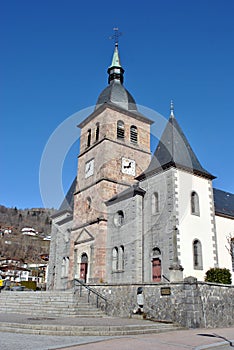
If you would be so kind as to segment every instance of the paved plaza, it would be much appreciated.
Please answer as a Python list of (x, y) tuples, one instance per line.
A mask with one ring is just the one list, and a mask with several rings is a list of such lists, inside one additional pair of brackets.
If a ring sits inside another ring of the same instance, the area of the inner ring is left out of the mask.
[[(234, 348), (234, 327), (230, 328), (216, 329), (199, 329), (175, 331), (163, 333), (144, 335), (138, 335), (111, 337), (103, 336), (50, 336), (44, 335), (22, 334), (1, 332), (0, 337), (0, 349), (9, 350), (56, 350), (60, 349), (67, 350), (140, 350), (184, 350), (188, 349), (199, 350), (221, 350)], [(221, 338), (211, 337), (204, 335), (213, 335), (214, 333), (231, 341), (233, 341), (233, 345)]]

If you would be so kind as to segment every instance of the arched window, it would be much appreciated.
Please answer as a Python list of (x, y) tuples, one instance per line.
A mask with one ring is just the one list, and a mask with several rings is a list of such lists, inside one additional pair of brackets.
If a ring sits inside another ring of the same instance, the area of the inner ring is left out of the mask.
[(66, 259), (67, 258), (63, 257), (61, 269), (61, 277), (64, 278), (66, 274)]
[(115, 246), (112, 250), (112, 271), (117, 271), (118, 269), (118, 248), (116, 247)]
[(114, 224), (117, 226), (122, 226), (124, 222), (124, 214), (122, 210), (119, 210), (114, 216)]
[(194, 265), (194, 269), (202, 270), (203, 269), (202, 254), (202, 247), (201, 242), (197, 239), (195, 239), (193, 243), (193, 255)]
[(81, 263), (88, 263), (88, 257), (86, 253), (82, 253), (81, 258)]
[(153, 257), (161, 255), (161, 252), (159, 248), (158, 247), (154, 247), (152, 250), (152, 253)]
[(90, 128), (87, 132), (87, 147), (90, 147), (91, 143), (91, 130)]
[(133, 143), (137, 143), (138, 141), (138, 131), (136, 126), (132, 125), (130, 128), (130, 141)]
[(117, 123), (117, 139), (124, 139), (125, 135), (125, 131), (124, 122), (120, 120)]
[(99, 139), (100, 125), (98, 121), (96, 124), (96, 130), (95, 135), (96, 143)]
[(119, 249), (118, 262), (118, 269), (120, 270), (124, 270), (124, 246), (121, 245)]
[(191, 213), (195, 215), (200, 215), (199, 203), (199, 199), (198, 195), (194, 190), (191, 194)]
[(151, 201), (152, 207), (152, 214), (155, 214), (159, 212), (159, 197), (158, 192), (154, 192), (152, 195)]

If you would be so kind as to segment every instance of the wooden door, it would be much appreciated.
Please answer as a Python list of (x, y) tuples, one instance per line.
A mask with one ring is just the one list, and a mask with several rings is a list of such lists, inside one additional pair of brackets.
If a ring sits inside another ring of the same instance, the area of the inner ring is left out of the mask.
[(88, 265), (88, 257), (86, 253), (83, 253), (81, 257), (80, 272), (80, 279), (84, 281), (86, 284), (87, 279)]
[(81, 263), (80, 268), (80, 279), (84, 281), (85, 282), (86, 282), (87, 272), (87, 265), (89, 264), (85, 263)]
[(161, 260), (158, 258), (154, 258), (152, 262), (152, 278), (153, 282), (160, 282), (161, 280)]

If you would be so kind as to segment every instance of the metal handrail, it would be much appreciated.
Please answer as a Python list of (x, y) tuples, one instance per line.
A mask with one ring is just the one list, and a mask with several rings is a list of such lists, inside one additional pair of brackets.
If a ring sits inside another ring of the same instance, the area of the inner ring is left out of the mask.
[(96, 294), (96, 306), (98, 309), (99, 305), (99, 298), (103, 300), (104, 300), (105, 304), (105, 311), (107, 307), (107, 298), (105, 297), (97, 291), (84, 283), (83, 281), (77, 279), (73, 279), (75, 288), (76, 287), (76, 283), (78, 283), (80, 287), (80, 296), (82, 296), (82, 287), (84, 287), (87, 291), (88, 289), (88, 304), (90, 301), (90, 295), (92, 292), (95, 296)]
[(162, 276), (166, 281), (170, 283), (170, 280), (164, 275), (162, 275)]

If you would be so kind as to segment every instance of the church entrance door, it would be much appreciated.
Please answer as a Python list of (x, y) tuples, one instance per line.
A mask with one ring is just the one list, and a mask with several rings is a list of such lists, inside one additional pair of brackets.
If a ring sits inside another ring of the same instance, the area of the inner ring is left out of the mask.
[(88, 257), (86, 253), (83, 253), (81, 257), (80, 272), (80, 279), (84, 281), (86, 283), (87, 278), (88, 266)]
[(152, 278), (153, 282), (160, 282), (161, 280), (161, 260), (158, 258), (153, 258), (152, 263)]

